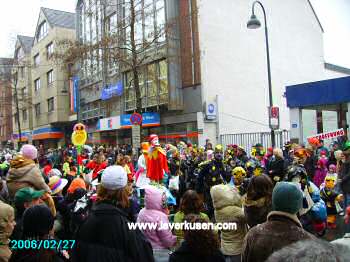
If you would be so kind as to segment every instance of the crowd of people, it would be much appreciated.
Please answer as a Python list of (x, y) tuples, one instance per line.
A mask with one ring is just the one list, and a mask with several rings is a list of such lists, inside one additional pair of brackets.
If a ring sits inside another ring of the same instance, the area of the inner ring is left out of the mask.
[[(45, 150), (43, 146), (23, 145), (19, 152), (5, 150), (0, 153), (0, 261), (183, 261), (228, 261), (232, 262), (287, 261), (349, 261), (350, 255), (350, 141), (335, 141), (327, 148), (321, 139), (311, 138), (306, 146), (288, 143), (282, 148), (266, 148), (257, 143), (248, 153), (241, 145), (212, 145), (208, 139), (203, 147), (181, 141), (173, 144), (160, 144), (157, 135), (151, 135), (150, 141), (141, 143), (139, 152), (127, 144), (120, 147), (86, 146), (81, 150), (73, 146)], [(165, 223), (236, 223), (235, 230), (162, 228)], [(323, 240), (328, 231), (339, 229), (339, 225), (344, 225), (343, 237), (331, 242)], [(156, 228), (130, 228), (130, 223), (156, 223)], [(71, 248), (58, 247), (59, 240), (72, 240)], [(57, 245), (51, 248), (36, 245), (45, 239)], [(30, 245), (20, 248), (18, 243), (29, 240)]]

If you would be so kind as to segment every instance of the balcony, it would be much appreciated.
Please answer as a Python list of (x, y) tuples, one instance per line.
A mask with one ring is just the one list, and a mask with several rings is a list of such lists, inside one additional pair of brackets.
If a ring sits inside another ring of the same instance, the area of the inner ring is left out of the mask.
[(82, 120), (87, 120), (97, 118), (106, 118), (107, 116), (106, 109), (104, 108), (94, 108), (96, 109), (89, 110), (82, 112)]

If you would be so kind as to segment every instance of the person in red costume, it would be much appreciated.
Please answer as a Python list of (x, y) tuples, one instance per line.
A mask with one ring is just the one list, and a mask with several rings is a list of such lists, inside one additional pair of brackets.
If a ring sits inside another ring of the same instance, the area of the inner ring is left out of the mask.
[(168, 165), (167, 162), (166, 153), (161, 147), (159, 143), (159, 139), (157, 135), (153, 134), (150, 137), (150, 142), (151, 146), (149, 151), (148, 158), (147, 177), (152, 181), (158, 182), (162, 181), (162, 180), (164, 176), (164, 172), (169, 173)]
[(107, 162), (105, 159), (104, 155), (101, 153), (99, 153), (96, 157), (96, 159), (94, 156), (94, 160), (90, 162), (86, 165), (86, 168), (88, 168), (93, 171), (92, 179), (94, 179), (98, 176), (98, 172), (99, 172), (107, 167)]

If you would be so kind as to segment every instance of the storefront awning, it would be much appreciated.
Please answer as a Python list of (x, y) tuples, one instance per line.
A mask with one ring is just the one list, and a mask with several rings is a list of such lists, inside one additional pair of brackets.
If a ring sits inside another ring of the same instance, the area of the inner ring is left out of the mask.
[(49, 127), (45, 128), (41, 128), (33, 131), (33, 140), (52, 139), (59, 139), (64, 137), (64, 134), (60, 128), (52, 127)]
[(341, 77), (343, 78), (338, 78), (320, 81), (288, 86), (286, 88), (287, 107), (291, 108), (321, 105), (333, 104), (337, 104), (346, 102), (350, 102), (350, 77)]

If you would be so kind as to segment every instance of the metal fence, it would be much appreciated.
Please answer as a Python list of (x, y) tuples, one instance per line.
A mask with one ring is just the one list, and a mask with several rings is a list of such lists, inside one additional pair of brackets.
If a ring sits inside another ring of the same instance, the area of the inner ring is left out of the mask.
[[(236, 144), (242, 146), (246, 151), (249, 154), (251, 150), (252, 146), (258, 143), (262, 144), (266, 148), (271, 146), (271, 132), (259, 132), (257, 133), (251, 133), (229, 134), (225, 134), (220, 136), (220, 140), (221, 144), (225, 147), (230, 144)], [(275, 131), (275, 135), (276, 147), (283, 148), (283, 145), (290, 139), (290, 135), (289, 131), (285, 130), (283, 131)]]

